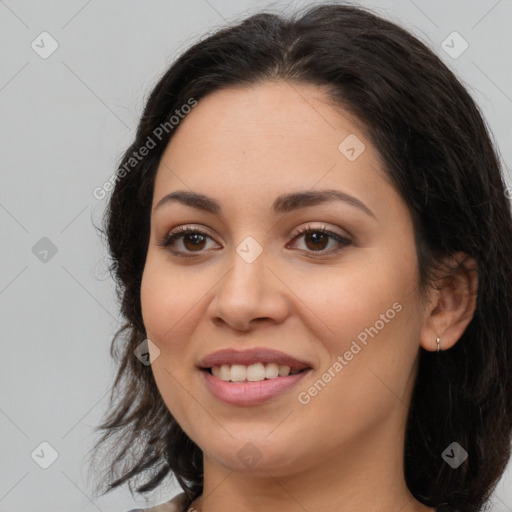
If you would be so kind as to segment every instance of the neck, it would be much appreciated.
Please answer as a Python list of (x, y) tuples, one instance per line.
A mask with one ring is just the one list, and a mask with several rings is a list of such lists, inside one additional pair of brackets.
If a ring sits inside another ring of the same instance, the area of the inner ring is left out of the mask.
[(433, 512), (432, 508), (427, 507), (415, 499), (406, 486), (403, 468), (403, 445), (405, 432), (399, 426), (404, 424), (402, 418), (381, 423), (348, 444), (320, 459), (316, 453), (311, 455), (313, 462), (299, 471), (285, 473), (272, 468), (263, 468), (258, 474), (228, 470), (208, 456), (204, 456), (204, 487), (202, 496), (195, 500), (188, 510), (192, 512), (224, 512), (228, 510), (243, 510), (247, 512), (291, 512), (321, 510), (325, 512), (348, 512), (359, 511), (386, 512)]

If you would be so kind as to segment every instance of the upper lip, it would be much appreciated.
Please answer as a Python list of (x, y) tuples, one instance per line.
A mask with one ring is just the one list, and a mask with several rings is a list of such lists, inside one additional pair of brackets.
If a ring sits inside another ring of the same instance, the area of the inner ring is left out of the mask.
[(312, 367), (309, 363), (298, 359), (282, 352), (273, 349), (265, 348), (254, 348), (243, 350), (225, 349), (214, 352), (201, 359), (198, 364), (198, 367), (205, 369), (224, 364), (230, 365), (234, 364), (249, 365), (259, 363), (276, 363), (274, 364), (289, 366), (291, 370), (299, 370)]

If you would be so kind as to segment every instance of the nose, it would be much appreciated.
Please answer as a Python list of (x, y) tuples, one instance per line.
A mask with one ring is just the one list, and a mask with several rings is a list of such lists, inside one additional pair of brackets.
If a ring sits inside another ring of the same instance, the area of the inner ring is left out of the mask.
[(267, 266), (268, 260), (264, 252), (254, 261), (248, 264), (237, 252), (233, 250), (233, 255), (229, 262), (230, 268), (216, 287), (215, 295), (208, 308), (208, 314), (212, 322), (217, 326), (227, 325), (238, 331), (249, 331), (256, 325), (266, 322), (270, 324), (279, 324), (285, 320), (289, 311), (288, 299), (286, 295), (286, 287), (276, 271)]

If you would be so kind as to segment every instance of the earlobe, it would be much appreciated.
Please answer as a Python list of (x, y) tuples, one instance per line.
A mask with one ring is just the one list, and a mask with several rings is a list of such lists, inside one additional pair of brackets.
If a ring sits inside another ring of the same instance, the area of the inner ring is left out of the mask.
[(460, 251), (445, 261), (446, 273), (434, 282), (431, 299), (427, 306), (425, 323), (421, 332), (420, 341), (421, 346), (427, 351), (447, 350), (457, 343), (472, 319), (476, 308), (478, 281), (477, 264), (475, 259)]

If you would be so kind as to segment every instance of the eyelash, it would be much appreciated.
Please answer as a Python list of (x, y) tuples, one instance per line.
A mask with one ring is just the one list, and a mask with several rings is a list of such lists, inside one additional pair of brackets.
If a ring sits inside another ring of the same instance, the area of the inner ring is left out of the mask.
[[(346, 247), (352, 243), (349, 239), (329, 230), (328, 231), (324, 225), (322, 228), (313, 228), (309, 225), (308, 225), (301, 228), (297, 234), (291, 239), (294, 241), (305, 234), (316, 233), (324, 234), (337, 241), (342, 247), (336, 249), (316, 251), (305, 250), (316, 257), (320, 257), (336, 253), (343, 251)], [(183, 254), (183, 252), (170, 248), (176, 240), (186, 235), (197, 234), (211, 238), (207, 233), (197, 228), (186, 226), (180, 226), (171, 232), (159, 243), (157, 245), (166, 248), (176, 255), (183, 257), (191, 257), (202, 254), (205, 251), (187, 251), (188, 255)]]

